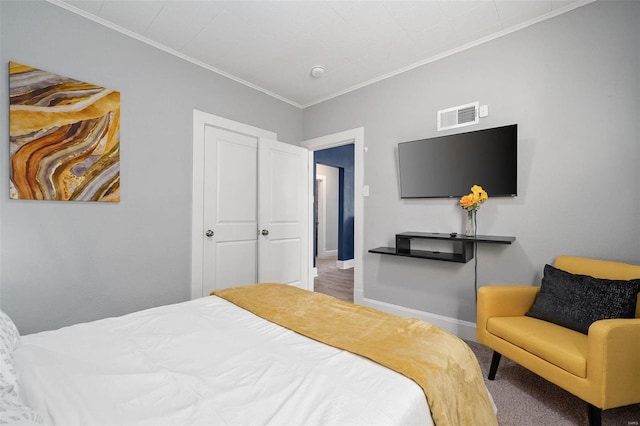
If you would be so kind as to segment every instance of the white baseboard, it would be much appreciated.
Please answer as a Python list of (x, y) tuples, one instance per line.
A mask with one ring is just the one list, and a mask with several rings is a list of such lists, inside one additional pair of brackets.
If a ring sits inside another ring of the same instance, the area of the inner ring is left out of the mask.
[(338, 260), (337, 263), (337, 267), (340, 269), (346, 269), (353, 268), (354, 266), (354, 259), (349, 259), (347, 260)]
[(457, 319), (417, 310), (396, 305), (371, 299), (364, 298), (361, 293), (356, 292), (354, 295), (354, 300), (356, 303), (398, 316), (415, 318), (427, 322), (431, 323), (455, 335), (464, 340), (472, 341), (476, 342), (476, 324), (472, 322)]

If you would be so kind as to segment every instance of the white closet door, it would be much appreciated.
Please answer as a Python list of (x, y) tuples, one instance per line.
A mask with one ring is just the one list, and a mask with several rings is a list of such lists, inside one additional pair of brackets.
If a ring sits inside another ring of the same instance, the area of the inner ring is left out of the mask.
[(203, 245), (203, 296), (214, 290), (260, 282), (275, 282), (289, 284), (308, 289), (309, 250), (308, 243), (308, 151), (302, 148), (268, 139), (260, 139), (235, 132), (207, 126), (205, 130), (204, 157), (204, 225), (205, 233)]
[(203, 295), (207, 295), (214, 290), (257, 282), (257, 213), (257, 138), (213, 127), (207, 125), (205, 129), (204, 212), (204, 224), (205, 234), (203, 248)]
[(307, 289), (309, 284), (308, 273), (309, 258), (308, 229), (309, 186), (308, 179), (308, 150), (303, 148), (263, 138), (260, 138), (258, 146), (258, 198), (259, 202), (258, 217), (260, 232), (258, 239), (258, 281), (284, 283)]

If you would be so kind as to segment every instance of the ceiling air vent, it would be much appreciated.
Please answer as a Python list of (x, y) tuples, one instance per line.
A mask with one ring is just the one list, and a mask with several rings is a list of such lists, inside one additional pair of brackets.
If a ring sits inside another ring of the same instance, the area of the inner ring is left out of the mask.
[(479, 107), (479, 101), (467, 104), (458, 106), (438, 111), (437, 116), (437, 131), (439, 131), (461, 127), (479, 123), (479, 117), (478, 111)]

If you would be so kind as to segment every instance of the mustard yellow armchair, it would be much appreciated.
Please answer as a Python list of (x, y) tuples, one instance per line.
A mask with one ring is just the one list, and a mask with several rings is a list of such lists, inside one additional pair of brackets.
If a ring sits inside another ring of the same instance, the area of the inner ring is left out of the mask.
[[(507, 286), (486, 286), (479, 288), (477, 302), (477, 341), (494, 350), (488, 379), (494, 381), (501, 355), (505, 356), (588, 403), (590, 426), (600, 425), (602, 410), (640, 403), (640, 293), (637, 297), (635, 318), (598, 320), (591, 324), (587, 334), (525, 315), (532, 307), (540, 290), (538, 286), (511, 285)], [(571, 273), (613, 280), (632, 280), (640, 278), (640, 266), (608, 261), (566, 256), (559, 256), (554, 263), (555, 268)]]

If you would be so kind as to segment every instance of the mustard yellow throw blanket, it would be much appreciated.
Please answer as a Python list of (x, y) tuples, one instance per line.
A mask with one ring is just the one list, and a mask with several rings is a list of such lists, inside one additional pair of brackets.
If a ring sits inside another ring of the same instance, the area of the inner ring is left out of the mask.
[(281, 284), (256, 284), (216, 291), (212, 293), (265, 319), (320, 342), (363, 356), (412, 379), (423, 388), (436, 426), (461, 426), (466, 425), (485, 426), (498, 424), (477, 360), (468, 345), (455, 336), (431, 324), (411, 318), (403, 318), (365, 307), (342, 301), (332, 297)]

